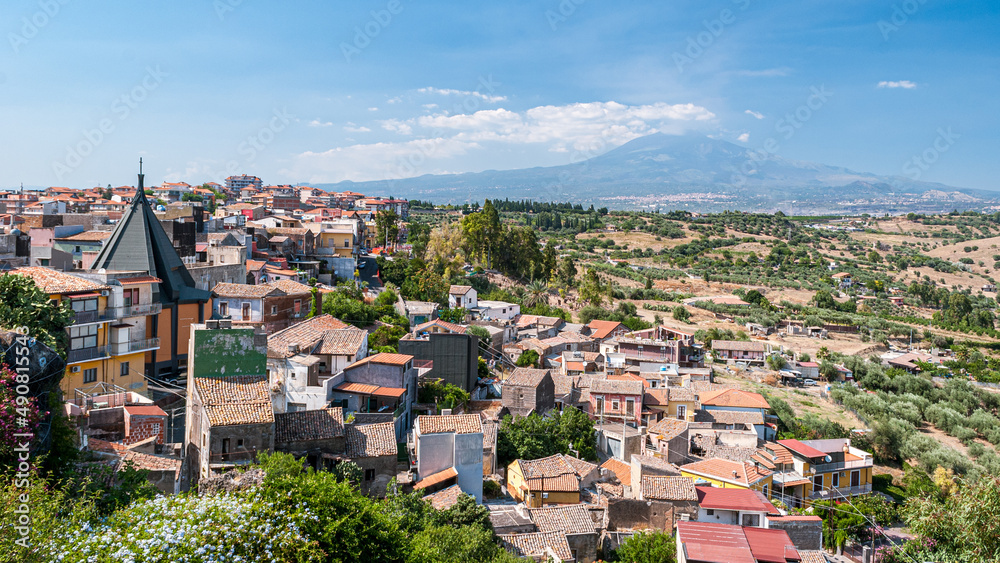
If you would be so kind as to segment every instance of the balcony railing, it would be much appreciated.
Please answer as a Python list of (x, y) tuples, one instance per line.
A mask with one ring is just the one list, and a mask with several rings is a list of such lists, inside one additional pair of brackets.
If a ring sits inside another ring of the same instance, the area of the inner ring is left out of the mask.
[(873, 462), (871, 458), (866, 458), (864, 459), (813, 465), (811, 467), (813, 473), (823, 473), (840, 470), (851, 469), (856, 469), (873, 466)]
[(111, 355), (117, 356), (149, 350), (158, 349), (160, 344), (160, 338), (150, 338), (148, 339), (131, 340), (126, 342), (113, 343), (109, 346)]
[(812, 492), (809, 496), (810, 499), (837, 499), (867, 494), (872, 493), (872, 486), (869, 484), (853, 487), (842, 487)]
[(77, 363), (92, 360), (105, 358), (109, 357), (107, 346), (97, 346), (97, 347), (77, 349), (72, 349), (67, 352), (67, 363)]
[(114, 318), (107, 310), (101, 311), (74, 311), (74, 324), (82, 324), (108, 321)]
[(116, 307), (106, 309), (107, 313), (115, 318), (122, 318), (142, 316), (152, 315), (160, 313), (162, 309), (162, 303), (149, 303), (145, 304), (136, 304), (128, 306)]

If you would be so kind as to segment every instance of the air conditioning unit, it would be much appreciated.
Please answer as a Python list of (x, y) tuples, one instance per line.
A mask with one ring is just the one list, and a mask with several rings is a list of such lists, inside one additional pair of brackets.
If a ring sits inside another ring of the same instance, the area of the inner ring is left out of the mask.
[(106, 297), (110, 296), (109, 295), (109, 290), (101, 290), (101, 296)]
[(71, 373), (78, 373), (81, 371), (81, 367), (79, 366), (72, 366), (71, 369)]

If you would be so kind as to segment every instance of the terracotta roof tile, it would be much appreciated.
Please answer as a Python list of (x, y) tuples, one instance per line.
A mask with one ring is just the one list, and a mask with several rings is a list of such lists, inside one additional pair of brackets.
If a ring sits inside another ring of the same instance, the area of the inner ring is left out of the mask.
[(758, 408), (769, 409), (770, 406), (761, 394), (735, 389), (724, 389), (716, 391), (710, 391), (699, 393), (699, 399), (703, 406), (735, 407), (738, 408)]
[(357, 331), (359, 337), (363, 339), (365, 335), (363, 330), (351, 326), (329, 315), (320, 315), (303, 321), (268, 336), (268, 357), (277, 358), (283, 358), (296, 355), (288, 350), (289, 345), (298, 344), (301, 353), (308, 353), (320, 340), (325, 338), (328, 331), (341, 330), (348, 330)]
[(340, 407), (317, 410), (280, 413), (275, 413), (275, 442), (285, 443), (290, 442), (321, 440), (344, 436), (343, 412)]
[(670, 440), (684, 432), (688, 427), (687, 421), (669, 417), (665, 417), (649, 427), (649, 433), (658, 435), (658, 439), (665, 440)]
[(498, 536), (504, 549), (508, 551), (518, 558), (534, 559), (543, 561), (551, 559), (551, 555), (555, 555), (559, 560), (568, 561), (573, 559), (573, 554), (568, 543), (565, 533), (555, 531), (553, 532), (540, 532), (520, 534), (504, 534)]
[(564, 456), (564, 458), (569, 465), (575, 470), (576, 474), (582, 478), (598, 468), (597, 465), (572, 456)]
[(550, 370), (518, 367), (502, 382), (504, 386), (528, 387), (533, 389), (537, 387), (548, 373), (551, 376)]
[(532, 518), (540, 532), (560, 532), (568, 535), (581, 534), (595, 534), (597, 526), (591, 518), (589, 510), (581, 504), (539, 508), (530, 508), (529, 512)]
[(246, 375), (242, 376), (214, 377), (194, 377), (195, 386), (212, 426), (224, 426), (242, 424), (272, 423), (274, 419), (267, 379), (265, 375)]
[(423, 415), (417, 417), (416, 424), (421, 434), (448, 433), (468, 434), (483, 433), (483, 424), (480, 416), (475, 414), (463, 414), (461, 415)]
[(696, 413), (695, 418), (695, 422), (707, 422), (716, 424), (739, 425), (748, 424), (755, 425), (759, 425), (764, 423), (763, 415), (758, 411), (732, 411), (713, 409), (715, 410), (701, 410)]
[(458, 473), (454, 467), (448, 467), (448, 468), (428, 476), (418, 481), (414, 486), (414, 490), (419, 490), (436, 485), (457, 477)]
[(610, 470), (617, 478), (620, 483), (624, 486), (631, 486), (631, 467), (627, 464), (614, 458), (610, 458), (602, 464), (601, 467)]
[(570, 492), (577, 492), (580, 488), (579, 478), (574, 467), (570, 465), (562, 454), (557, 454), (549, 457), (533, 460), (517, 460), (513, 463), (518, 464), (530, 490), (535, 491)]
[(78, 241), (85, 242), (98, 242), (110, 238), (112, 231), (85, 231), (69, 236), (56, 238), (56, 240)]
[(435, 319), (418, 325), (413, 328), (413, 333), (418, 334), (422, 332), (427, 331), (430, 327), (435, 326), (441, 327), (450, 332), (458, 334), (466, 334), (468, 327), (445, 321), (439, 319)]
[(346, 456), (353, 458), (392, 456), (397, 456), (397, 445), (394, 426), (392, 422), (364, 425), (351, 424), (346, 426), (346, 441), (347, 445)]
[(403, 366), (407, 363), (413, 361), (413, 356), (404, 354), (392, 353), (379, 353), (372, 356), (369, 356), (346, 367), (345, 370), (357, 367), (367, 363), (372, 363), (388, 365)]
[(29, 277), (44, 291), (50, 295), (59, 294), (90, 292), (108, 289), (108, 286), (87, 279), (44, 267), (23, 267), (15, 270), (12, 273)]
[(747, 487), (770, 475), (770, 471), (762, 468), (758, 468), (748, 462), (737, 462), (716, 458), (712, 458), (688, 464), (680, 467), (681, 471), (737, 483)]
[(693, 481), (686, 477), (643, 475), (641, 479), (642, 497), (646, 499), (670, 501), (694, 501), (698, 500)]
[(612, 394), (633, 395), (642, 396), (644, 392), (643, 384), (641, 381), (629, 380), (603, 379), (596, 379), (591, 382), (590, 389), (591, 395), (596, 394)]
[(291, 280), (284, 279), (271, 282), (268, 285), (278, 289), (288, 295), (310, 294), (312, 289), (310, 286)]
[(615, 321), (593, 320), (586, 325), (591, 331), (591, 336), (593, 339), (602, 340), (608, 337), (617, 329), (623, 326), (620, 322)]
[(424, 496), (423, 500), (430, 502), (433, 508), (440, 510), (445, 510), (456, 504), (459, 497), (463, 492), (459, 486), (455, 484), (434, 493)]
[(214, 295), (222, 297), (232, 297), (243, 298), (260, 299), (274, 292), (276, 288), (269, 284), (263, 284), (253, 285), (229, 283), (218, 283), (212, 290)]
[(464, 295), (474, 288), (470, 286), (464, 285), (451, 285), (449, 289), (449, 295)]

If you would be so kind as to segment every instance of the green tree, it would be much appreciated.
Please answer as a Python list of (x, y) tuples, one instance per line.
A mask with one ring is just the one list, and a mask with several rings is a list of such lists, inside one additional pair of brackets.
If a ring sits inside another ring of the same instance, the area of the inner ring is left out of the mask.
[(548, 289), (545, 282), (540, 279), (538, 280), (533, 280), (525, 286), (525, 293), (522, 299), (522, 306), (529, 308), (544, 304), (548, 305)]
[(333, 473), (338, 480), (356, 485), (360, 483), (363, 477), (363, 471), (357, 463), (350, 461), (342, 461), (334, 467)]
[(558, 275), (559, 280), (566, 286), (573, 286), (575, 283), (575, 279), (578, 272), (573, 259), (569, 255), (562, 258), (559, 264)]
[(673, 308), (672, 313), (672, 317), (676, 320), (683, 322), (688, 322), (691, 316), (691, 314), (686, 307), (682, 305), (678, 305)]
[(783, 369), (787, 366), (787, 361), (782, 355), (774, 353), (767, 357), (766, 362), (769, 369), (776, 371)]
[(672, 535), (660, 530), (637, 533), (621, 544), (613, 553), (610, 560), (625, 563), (676, 563), (676, 541)]
[(536, 367), (539, 359), (539, 355), (537, 351), (529, 349), (522, 352), (522, 353), (518, 358), (516, 362), (516, 366), (521, 367)]
[(453, 323), (464, 323), (468, 312), (465, 308), (447, 308), (439, 312), (439, 318), (443, 321)]
[(65, 301), (50, 302), (48, 294), (36, 285), (33, 279), (27, 276), (6, 274), (0, 277), (0, 327), (13, 330), (23, 327), (27, 328), (27, 334), (53, 349), (65, 357), (68, 337), (65, 328), (73, 322), (74, 314)]
[(385, 247), (396, 242), (398, 238), (400, 219), (398, 214), (393, 209), (384, 209), (377, 212), (375, 217), (376, 239), (376, 245)]

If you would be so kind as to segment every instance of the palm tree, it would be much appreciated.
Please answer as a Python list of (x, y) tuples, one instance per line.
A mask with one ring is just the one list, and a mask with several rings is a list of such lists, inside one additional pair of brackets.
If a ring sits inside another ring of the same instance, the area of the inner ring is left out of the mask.
[(548, 304), (548, 289), (546, 283), (541, 280), (533, 280), (525, 286), (525, 292), (521, 302), (525, 308), (530, 308), (542, 304)]

